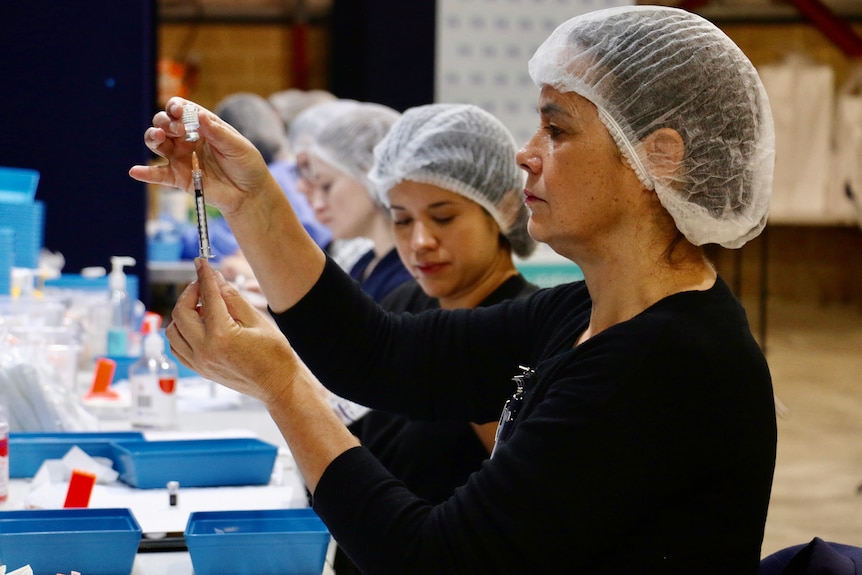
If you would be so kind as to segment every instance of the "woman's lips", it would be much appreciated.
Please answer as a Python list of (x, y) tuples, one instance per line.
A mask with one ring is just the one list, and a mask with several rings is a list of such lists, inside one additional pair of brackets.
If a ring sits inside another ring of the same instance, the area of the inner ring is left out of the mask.
[(424, 275), (433, 275), (439, 273), (442, 269), (446, 267), (446, 263), (427, 263), (423, 264), (417, 264), (416, 267), (419, 272)]
[(543, 201), (538, 197), (526, 190), (524, 190), (524, 194), (525, 198), (524, 200), (525, 204), (530, 205), (528, 204), (533, 203), (539, 201)]

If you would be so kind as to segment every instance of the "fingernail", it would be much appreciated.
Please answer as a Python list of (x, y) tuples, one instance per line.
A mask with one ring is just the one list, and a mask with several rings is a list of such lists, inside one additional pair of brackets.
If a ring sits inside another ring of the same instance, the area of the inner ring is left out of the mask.
[(202, 262), (200, 258), (195, 258), (194, 260), (194, 264), (196, 271), (199, 271), (200, 270), (202, 266)]

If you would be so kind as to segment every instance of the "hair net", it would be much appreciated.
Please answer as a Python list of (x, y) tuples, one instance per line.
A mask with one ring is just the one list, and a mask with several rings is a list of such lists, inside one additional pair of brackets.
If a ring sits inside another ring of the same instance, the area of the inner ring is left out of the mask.
[(310, 149), (309, 153), (362, 183), (373, 197), (371, 184), (368, 178), (368, 173), (374, 162), (373, 147), (381, 141), (400, 116), (399, 112), (389, 107), (373, 103), (358, 103), (354, 107), (339, 114), (325, 125), (320, 131)]
[[(638, 6), (599, 10), (572, 19), (559, 26), (539, 48), (529, 63), (529, 73), (538, 86), (548, 85), (563, 92), (575, 92), (591, 101), (623, 154), (644, 185), (654, 191), (685, 237), (694, 244), (716, 243), (735, 249), (760, 233), (766, 222), (774, 162), (775, 138), (771, 112), (765, 91), (752, 63), (722, 31), (701, 17), (678, 8)], [(685, 148), (682, 164), (673, 175), (657, 175), (641, 140), (659, 128), (673, 128), (681, 135)]]
[(288, 128), (296, 116), (306, 109), (318, 104), (333, 101), (336, 99), (334, 95), (327, 91), (323, 90), (310, 90), (288, 89), (273, 93), (268, 98), (269, 103), (272, 105), (281, 117), (286, 129)]
[(271, 163), (284, 148), (285, 129), (278, 114), (265, 98), (252, 93), (236, 93), (225, 98), (218, 103), (214, 112), (252, 142), (261, 153), (267, 163)]
[(287, 139), (290, 150), (294, 155), (308, 151), (320, 131), (328, 122), (341, 113), (351, 109), (360, 103), (354, 100), (342, 99), (332, 101), (314, 105), (306, 109), (297, 115), (291, 123), (287, 132)]
[(465, 104), (433, 104), (408, 109), (382, 142), (375, 149), (375, 164), (369, 177), (382, 204), (389, 205), (388, 196), (392, 187), (405, 180), (435, 185), (459, 194), (479, 204), (490, 213), (510, 243), (515, 254), (525, 258), (535, 249), (535, 242), (527, 233), (528, 211), (523, 202), (524, 172), (519, 168), (515, 159), (517, 147), (511, 134), (497, 118), (477, 106)]

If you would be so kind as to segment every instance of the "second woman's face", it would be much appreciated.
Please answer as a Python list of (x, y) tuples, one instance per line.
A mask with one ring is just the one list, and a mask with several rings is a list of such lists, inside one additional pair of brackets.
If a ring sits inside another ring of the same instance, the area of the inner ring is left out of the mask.
[(379, 209), (362, 183), (347, 174), (311, 154), (310, 165), (315, 178), (309, 199), (317, 220), (329, 228), (335, 239), (348, 239), (358, 237), (369, 237), (371, 227), (375, 217), (379, 213)]
[(399, 256), (427, 295), (441, 299), (441, 307), (452, 307), (458, 302), (470, 301), (470, 293), (481, 288), (502, 266), (511, 265), (511, 257), (507, 249), (501, 244), (499, 227), (490, 215), (478, 204), (460, 195), (437, 186), (407, 180), (395, 185), (389, 192), (390, 209)]

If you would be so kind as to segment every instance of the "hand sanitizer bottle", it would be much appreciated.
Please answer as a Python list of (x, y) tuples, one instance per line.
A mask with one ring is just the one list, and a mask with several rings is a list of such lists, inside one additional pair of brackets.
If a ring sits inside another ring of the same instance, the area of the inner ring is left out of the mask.
[(147, 313), (144, 318), (146, 334), (144, 338), (144, 354), (129, 369), (129, 378), (131, 393), (131, 422), (134, 427), (145, 428), (172, 428), (176, 426), (177, 414), (177, 401), (176, 388), (178, 376), (178, 367), (164, 352), (164, 341), (159, 331), (161, 319), (158, 314)]
[(107, 355), (112, 356), (126, 356), (128, 352), (128, 341), (131, 328), (131, 315), (132, 305), (127, 290), (127, 279), (123, 270), (123, 266), (132, 266), (136, 263), (135, 259), (127, 256), (111, 256), (112, 270), (109, 275), (109, 280), (111, 315), (111, 321), (107, 336)]

